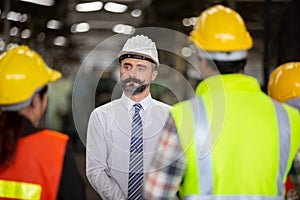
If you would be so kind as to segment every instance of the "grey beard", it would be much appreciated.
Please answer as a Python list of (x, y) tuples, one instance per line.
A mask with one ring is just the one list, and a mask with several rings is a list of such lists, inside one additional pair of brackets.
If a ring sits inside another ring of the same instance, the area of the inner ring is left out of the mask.
[(144, 84), (140, 86), (134, 86), (134, 84), (127, 85), (127, 86), (122, 84), (123, 91), (126, 93), (133, 95), (139, 94), (143, 92), (150, 84), (148, 83), (149, 84)]

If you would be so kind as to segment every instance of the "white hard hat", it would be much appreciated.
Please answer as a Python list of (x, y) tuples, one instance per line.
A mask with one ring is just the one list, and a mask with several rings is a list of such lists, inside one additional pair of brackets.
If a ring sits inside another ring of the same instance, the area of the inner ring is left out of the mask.
[(156, 64), (158, 68), (159, 63), (158, 54), (155, 43), (150, 39), (146, 36), (142, 35), (138, 35), (131, 38), (129, 38), (118, 55), (120, 63), (123, 59), (128, 58), (134, 58), (146, 60)]

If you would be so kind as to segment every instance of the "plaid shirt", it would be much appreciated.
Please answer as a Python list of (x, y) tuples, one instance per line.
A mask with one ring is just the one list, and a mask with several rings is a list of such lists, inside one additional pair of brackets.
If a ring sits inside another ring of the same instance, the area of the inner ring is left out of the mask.
[[(295, 158), (294, 157), (294, 161), (291, 169), (289, 174), (291, 182), (292, 182), (299, 196), (300, 192), (300, 149), (299, 149)], [(288, 195), (287, 200), (292, 200), (293, 198)], [(298, 197), (297, 199), (299, 199)]]
[(160, 137), (159, 145), (157, 149), (157, 153), (153, 161), (151, 168), (152, 173), (147, 173), (145, 178), (144, 189), (144, 194), (145, 199), (178, 199), (177, 194), (180, 184), (184, 175), (186, 163), (186, 158), (183, 150), (181, 146), (174, 121), (172, 117), (169, 117), (165, 126), (164, 131), (161, 138)]

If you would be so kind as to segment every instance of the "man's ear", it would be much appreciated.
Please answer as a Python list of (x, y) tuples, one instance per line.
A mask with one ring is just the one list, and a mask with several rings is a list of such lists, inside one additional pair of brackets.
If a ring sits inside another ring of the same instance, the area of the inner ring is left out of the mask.
[(41, 99), (40, 101), (40, 97), (39, 94), (35, 94), (30, 105), (32, 107), (37, 107), (40, 103)]
[(158, 74), (158, 70), (156, 69), (152, 72), (151, 81), (154, 81), (156, 78)]

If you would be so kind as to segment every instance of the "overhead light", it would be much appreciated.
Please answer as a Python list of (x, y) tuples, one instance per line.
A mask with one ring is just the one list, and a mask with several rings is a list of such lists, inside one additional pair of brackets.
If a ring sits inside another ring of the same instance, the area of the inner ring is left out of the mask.
[(27, 2), (40, 5), (45, 6), (53, 6), (55, 4), (55, 0), (22, 0), (20, 1)]
[(117, 3), (113, 2), (107, 2), (104, 7), (105, 10), (111, 12), (118, 13), (122, 13), (126, 11), (128, 7), (127, 5)]
[(90, 26), (89, 23), (83, 22), (84, 23), (74, 24), (71, 26), (71, 32), (74, 33), (79, 33), (86, 32), (90, 30)]
[(66, 37), (62, 36), (59, 36), (55, 38), (54, 41), (54, 45), (61, 46), (65, 46), (67, 42), (67, 41)]
[(0, 51), (3, 51), (5, 47), (5, 43), (1, 38), (0, 40)]
[(112, 30), (114, 31), (112, 32), (124, 34), (127, 35), (131, 35), (135, 32), (135, 28), (133, 26), (121, 24), (118, 24), (114, 26)]
[(120, 3), (133, 3), (139, 0), (116, 0)]
[(21, 33), (21, 38), (26, 39), (28, 39), (31, 35), (31, 31), (28, 29), (24, 29)]
[(9, 36), (17, 36), (19, 32), (19, 29), (16, 27), (12, 27), (10, 30), (9, 34), (11, 35)]
[(185, 18), (182, 20), (182, 24), (187, 27), (189, 26), (193, 26), (197, 23), (198, 17), (192, 17), (190, 18)]
[(19, 21), (22, 22), (26, 22), (28, 18), (27, 14), (21, 14), (19, 18)]
[(77, 10), (75, 11), (82, 12), (89, 12), (102, 10), (100, 9), (103, 7), (103, 3), (100, 1), (96, 1), (94, 2), (80, 3), (76, 5), (75, 9)]
[(183, 47), (181, 51), (181, 54), (185, 57), (190, 57), (192, 55), (192, 51), (191, 48), (187, 47)]
[(190, 20), (188, 18), (184, 18), (182, 21), (183, 26), (187, 27), (190, 26), (191, 26)]
[(191, 22), (191, 23), (193, 26), (196, 25), (197, 21), (198, 21), (198, 17), (192, 17), (190, 18)]
[(140, 17), (142, 13), (142, 10), (140, 9), (135, 9), (131, 11), (131, 16), (134, 17)]
[(11, 11), (9, 11), (6, 18), (8, 19), (6, 20), (15, 21), (19, 21), (19, 19), (21, 15), (22, 14), (17, 12)]
[(48, 21), (46, 26), (48, 27), (46, 28), (53, 29), (58, 29), (56, 30), (61, 29), (62, 25), (62, 22), (58, 20), (52, 19)]
[(6, 48), (8, 50), (10, 50), (18, 46), (20, 46), (16, 43), (9, 43)]
[(22, 14), (18, 12), (13, 11), (9, 11), (7, 14), (6, 19), (7, 17), (7, 20), (19, 22), (26, 22), (28, 18), (27, 14)]

